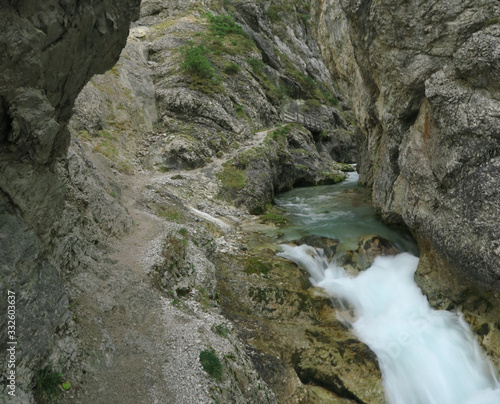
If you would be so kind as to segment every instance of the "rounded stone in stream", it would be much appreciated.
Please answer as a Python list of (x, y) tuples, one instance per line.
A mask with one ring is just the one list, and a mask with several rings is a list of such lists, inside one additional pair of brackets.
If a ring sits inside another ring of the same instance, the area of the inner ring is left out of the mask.
[(401, 252), (396, 245), (389, 240), (383, 237), (376, 235), (371, 235), (360, 238), (357, 251), (358, 255), (366, 265), (365, 269), (369, 267), (373, 262), (376, 257), (380, 255), (393, 255), (397, 254)]
[(300, 239), (291, 241), (292, 244), (299, 245), (306, 244), (317, 249), (320, 248), (323, 250), (326, 259), (329, 261), (337, 254), (340, 241), (336, 239), (332, 239), (325, 237), (314, 235), (310, 235), (304, 237)]
[(371, 266), (377, 256), (390, 255), (395, 255), (401, 252), (396, 245), (389, 240), (379, 235), (369, 235), (361, 237), (358, 241), (358, 248), (355, 250), (350, 250), (346, 251), (337, 258), (337, 264), (343, 267), (350, 272), (355, 273), (365, 270)]

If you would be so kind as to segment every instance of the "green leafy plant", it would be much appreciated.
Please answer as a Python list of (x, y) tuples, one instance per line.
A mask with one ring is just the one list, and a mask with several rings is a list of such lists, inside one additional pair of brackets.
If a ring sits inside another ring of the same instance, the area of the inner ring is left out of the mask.
[(33, 381), (34, 381), (34, 385), (35, 395), (37, 397), (38, 401), (44, 403), (56, 399), (59, 395), (61, 391), (59, 385), (62, 380), (62, 374), (51, 369), (51, 366), (48, 366), (35, 373)]
[(322, 105), (320, 101), (316, 99), (307, 99), (305, 103), (306, 105), (306, 109), (308, 110), (312, 108), (317, 108), (322, 106), (320, 105)]
[(224, 338), (226, 338), (229, 334), (229, 330), (227, 326), (224, 324), (223, 323), (216, 325), (214, 328), (216, 334)]
[(223, 170), (217, 173), (217, 178), (221, 181), (224, 188), (234, 190), (238, 190), (243, 189), (246, 185), (246, 176), (244, 171), (237, 168), (231, 165), (226, 165)]
[(196, 75), (201, 78), (210, 79), (214, 77), (214, 69), (211, 65), (208, 56), (209, 50), (203, 44), (195, 45), (190, 42), (184, 50), (184, 62), (180, 65), (185, 71), (191, 74)]
[(246, 117), (246, 114), (242, 105), (236, 105), (234, 108), (237, 115), (237, 116), (242, 117)]
[(251, 67), (253, 72), (258, 75), (261, 74), (264, 63), (262, 60), (263, 59), (252, 57), (254, 58), (251, 58), (247, 59), (247, 61)]
[(205, 15), (209, 23), (209, 33), (199, 35), (203, 38), (203, 43), (211, 50), (214, 55), (219, 55), (226, 54), (235, 55), (255, 50), (255, 44), (248, 36), (239, 24), (236, 23), (231, 15), (214, 15), (210, 13)]
[(224, 67), (224, 71), (226, 74), (233, 75), (238, 73), (240, 69), (239, 65), (233, 62), (230, 63)]
[(189, 231), (184, 227), (183, 227), (179, 229), (178, 232), (181, 236), (185, 238), (189, 236)]
[(287, 224), (288, 222), (287, 218), (280, 214), (275, 212), (268, 212), (261, 217), (262, 222), (267, 223), (271, 223), (277, 226), (283, 226)]
[(281, 140), (287, 136), (291, 131), (291, 125), (287, 124), (276, 129), (270, 133), (270, 135), (271, 139), (277, 141)]
[(222, 37), (232, 34), (239, 35), (246, 38), (247, 35), (240, 25), (235, 22), (232, 16), (228, 15), (214, 15), (211, 13), (207, 13), (207, 18), (210, 24), (210, 29), (213, 35), (217, 36)]
[(200, 361), (203, 368), (208, 374), (216, 380), (220, 380), (222, 376), (223, 370), (222, 364), (213, 349), (208, 349), (200, 351)]

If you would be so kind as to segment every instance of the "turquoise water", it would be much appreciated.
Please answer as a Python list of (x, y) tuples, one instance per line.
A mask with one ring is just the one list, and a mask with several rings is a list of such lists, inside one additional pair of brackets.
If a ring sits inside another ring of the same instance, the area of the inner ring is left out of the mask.
[(355, 171), (348, 174), (347, 180), (339, 184), (296, 189), (279, 195), (276, 199), (276, 204), (284, 210), (286, 216), (292, 224), (281, 230), (283, 234), (283, 241), (289, 241), (309, 235), (317, 235), (341, 240), (345, 249), (355, 249), (360, 236), (376, 234), (393, 241), (403, 252), (407, 251), (418, 256), (418, 249), (415, 242), (409, 233), (394, 230), (381, 222), (375, 215), (366, 191), (357, 185), (358, 175)]
[(394, 256), (378, 256), (370, 267), (355, 277), (349, 275), (345, 269), (337, 265), (335, 260), (328, 261), (322, 253), (307, 245), (294, 246), (283, 244), (279, 255), (291, 260), (304, 267), (309, 273), (313, 284), (324, 289), (329, 295), (347, 302), (357, 315), (344, 320), (339, 313), (339, 318), (350, 323), (353, 332), (374, 351), (378, 358), (383, 378), (387, 403), (392, 404), (500, 404), (500, 383), (492, 366), (481, 350), (476, 338), (461, 314), (432, 309), (427, 300), (413, 280), (419, 259), (415, 256), (416, 247), (410, 235), (387, 228), (375, 217), (369, 201), (357, 188), (357, 175), (353, 172), (345, 184), (298, 189), (282, 194), (277, 200), (277, 204), (284, 210), (291, 221), (291, 226), (283, 231), (283, 241), (300, 238), (307, 235), (318, 235), (339, 239), (347, 249), (355, 248), (359, 237), (364, 235), (377, 234), (391, 240), (404, 252)]

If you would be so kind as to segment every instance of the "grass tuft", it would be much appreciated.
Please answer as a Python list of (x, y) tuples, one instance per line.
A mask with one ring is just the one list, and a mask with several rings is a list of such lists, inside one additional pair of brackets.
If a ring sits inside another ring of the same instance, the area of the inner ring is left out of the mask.
[(246, 176), (244, 171), (230, 165), (226, 165), (223, 170), (217, 173), (217, 178), (222, 182), (223, 188), (230, 190), (239, 190), (243, 189), (246, 185)]
[(209, 349), (200, 351), (200, 361), (203, 368), (208, 374), (216, 380), (220, 380), (222, 376), (223, 370), (222, 364), (213, 349)]
[(42, 403), (46, 403), (54, 400), (58, 398), (61, 392), (59, 385), (62, 381), (62, 374), (57, 372), (53, 371), (49, 365), (41, 370), (34, 374), (34, 385), (35, 395), (38, 402)]

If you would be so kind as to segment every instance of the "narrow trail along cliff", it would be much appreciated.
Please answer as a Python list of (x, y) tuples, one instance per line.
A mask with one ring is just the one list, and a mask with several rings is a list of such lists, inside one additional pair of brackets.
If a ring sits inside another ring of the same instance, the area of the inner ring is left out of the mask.
[[(78, 297), (78, 306), (73, 308), (79, 327), (83, 350), (87, 355), (91, 352), (96, 353), (83, 359), (93, 369), (82, 387), (81, 402), (136, 403), (138, 397), (143, 397), (149, 402), (153, 402), (156, 394), (169, 400), (170, 394), (166, 384), (161, 376), (164, 363), (169, 361), (164, 342), (166, 334), (161, 295), (157, 290), (151, 287), (151, 281), (147, 272), (151, 265), (151, 261), (160, 248), (161, 238), (165, 230), (165, 223), (156, 216), (146, 212), (137, 204), (144, 186), (145, 176), (126, 177), (133, 181), (122, 183), (123, 200), (133, 221), (130, 233), (114, 243), (110, 257), (111, 263), (97, 285), (90, 287)], [(85, 283), (85, 278), (78, 278), (78, 283)]]
[[(210, 402), (208, 386), (202, 391), (199, 384), (203, 382), (202, 372), (196, 364), (197, 355), (206, 345), (198, 335), (198, 327), (207, 327), (205, 319), (187, 316), (166, 300), (165, 295), (152, 283), (151, 270), (160, 259), (165, 239), (173, 226), (149, 210), (144, 196), (153, 184), (171, 178), (171, 174), (136, 173), (132, 176), (121, 176), (117, 182), (121, 190), (121, 202), (130, 216), (132, 224), (128, 233), (110, 244), (109, 262), (104, 273), (99, 273), (99, 282), (94, 282), (84, 274), (76, 274), (75, 282), (82, 291), (78, 296), (78, 305), (72, 307), (77, 322), (84, 355), (83, 362), (88, 364), (90, 377), (85, 379), (76, 402), (136, 403), (139, 396), (148, 402), (172, 402), (195, 403)], [(192, 170), (182, 174), (191, 179), (193, 189), (211, 188), (217, 190), (215, 174), (237, 152), (233, 152), (201, 169)], [(238, 153), (259, 146), (271, 129), (256, 134), (239, 148)], [(208, 315), (212, 321), (223, 321), (222, 316), (215, 314)], [(180, 355), (176, 350), (189, 351), (187, 355)], [(198, 386), (198, 392), (193, 394), (193, 384)], [(224, 230), (232, 229), (232, 225), (226, 224)], [(67, 402), (75, 402), (73, 397)]]

